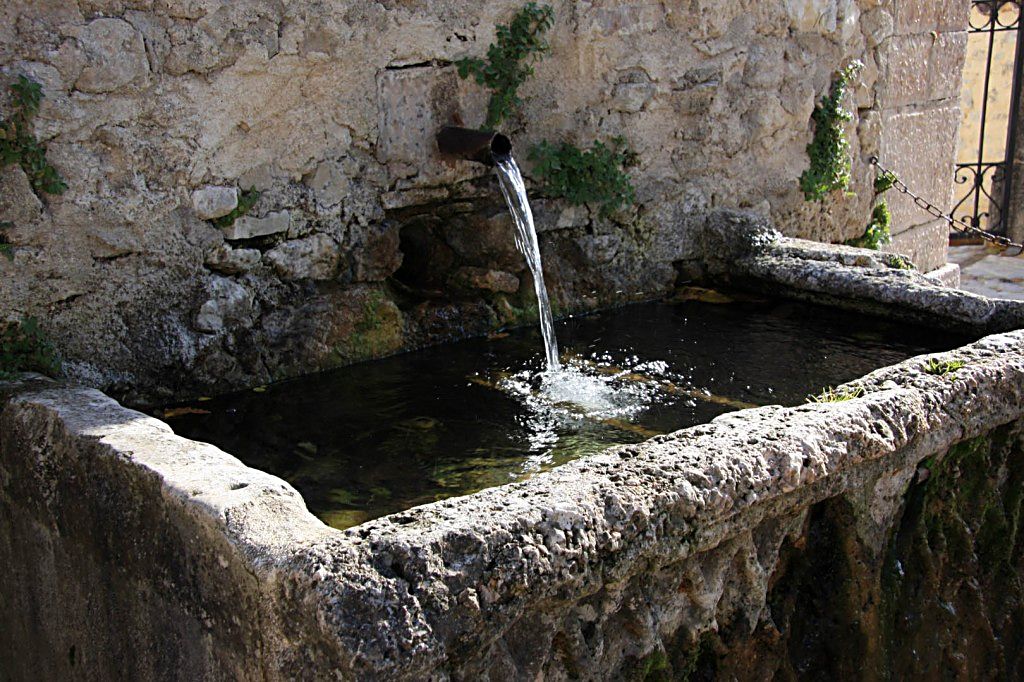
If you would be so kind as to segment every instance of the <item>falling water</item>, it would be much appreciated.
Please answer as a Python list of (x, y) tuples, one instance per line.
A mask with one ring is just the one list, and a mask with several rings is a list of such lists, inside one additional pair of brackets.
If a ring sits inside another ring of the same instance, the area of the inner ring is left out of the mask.
[(559, 355), (548, 294), (544, 279), (537, 235), (521, 172), (514, 159), (510, 156), (495, 158), (500, 187), (513, 217), (515, 228), (515, 240), (518, 250), (523, 254), (532, 275), (538, 304), (541, 330), (544, 342), (547, 367), (550, 372), (560, 368)]
[[(538, 372), (531, 367), (512, 373), (497, 382), (498, 387), (520, 400), (530, 412), (531, 444), (539, 452), (537, 461), (531, 460), (527, 466), (547, 461), (560, 431), (584, 420), (628, 419), (658, 400), (659, 387), (656, 370), (662, 363), (643, 363), (636, 357), (629, 367), (609, 368), (591, 359), (573, 357), (564, 367), (560, 362), (549, 299), (544, 279), (537, 235), (522, 176), (514, 159), (509, 155), (495, 158), (500, 187), (511, 212), (515, 226), (515, 241), (533, 276), (546, 358), (545, 370)], [(646, 371), (656, 380), (638, 383), (621, 380), (625, 376), (635, 377)]]

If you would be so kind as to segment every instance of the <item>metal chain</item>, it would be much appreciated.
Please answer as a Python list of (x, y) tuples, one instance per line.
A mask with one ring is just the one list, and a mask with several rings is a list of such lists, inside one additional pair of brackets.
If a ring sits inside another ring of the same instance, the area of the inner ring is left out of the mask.
[(868, 162), (875, 166), (883, 173), (889, 174), (893, 180), (893, 187), (898, 191), (908, 196), (913, 200), (914, 204), (934, 217), (943, 220), (951, 227), (961, 232), (979, 237), (1004, 248), (1014, 248), (1018, 249), (1017, 257), (1024, 252), (1024, 244), (1015, 242), (1004, 236), (992, 234), (945, 213), (933, 204), (914, 193), (890, 170), (881, 165), (876, 156), (872, 156)]

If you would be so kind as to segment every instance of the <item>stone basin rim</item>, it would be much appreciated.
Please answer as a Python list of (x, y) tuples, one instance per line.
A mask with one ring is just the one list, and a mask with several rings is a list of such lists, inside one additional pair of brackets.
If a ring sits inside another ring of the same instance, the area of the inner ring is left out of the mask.
[[(849, 402), (753, 408), (723, 415), (711, 422), (576, 460), (523, 481), (389, 515), (343, 531), (330, 528), (307, 511), (298, 493), (285, 481), (248, 466), (213, 446), (176, 436), (164, 422), (123, 407), (94, 389), (62, 388), (39, 378), (20, 383), (4, 412), (44, 413), (51, 424), (105, 448), (107, 455), (159, 479), (165, 500), (221, 529), (256, 574), (272, 582), (285, 573), (306, 586), (323, 621), (351, 652), (366, 625), (352, 622), (350, 601), (383, 592), (408, 608), (418, 603), (417, 591), (445, 589), (452, 598), (478, 604), (472, 610), (505, 612), (567, 590), (586, 593), (601, 583), (625, 578), (643, 556), (653, 562), (680, 559), (723, 542), (778, 507), (805, 503), (800, 490), (822, 499), (848, 487), (859, 464), (896, 456), (913, 466), (929, 454), (1024, 416), (1024, 330), (992, 335), (953, 351), (914, 357), (851, 382), (864, 387), (865, 395)], [(404, 658), (406, 672), (439, 664), (440, 642), (429, 636), (434, 618), (421, 608), (405, 631), (393, 633), (378, 651), (361, 650), (373, 668), (411, 646), (417, 654)], [(952, 357), (968, 361), (952, 378), (929, 375), (923, 369), (928, 357)]]
[[(517, 617), (547, 599), (567, 603), (654, 567), (686, 558), (745, 534), (760, 521), (854, 489), (876, 493), (893, 470), (913, 473), (925, 457), (1024, 417), (1024, 329), (998, 332), (951, 351), (914, 357), (847, 383), (863, 387), (864, 395), (849, 402), (753, 408), (723, 415), (711, 422), (576, 460), (525, 480), (395, 513), (340, 532), (308, 513), (300, 496), (286, 481), (250, 467), (216, 447), (177, 436), (166, 423), (124, 407), (95, 389), (63, 387), (38, 377), (0, 385), (0, 431), (39, 459), (30, 465), (47, 468), (46, 454), (62, 443), (156, 486), (164, 511), (214, 535), (232, 550), (226, 560), (243, 566), (277, 610), (283, 594), (306, 610), (300, 622), (335, 664), (357, 675), (415, 679), (463, 660), (501, 638)], [(813, 246), (773, 238), (757, 249), (738, 241), (727, 269), (707, 265), (706, 279), (727, 276), (738, 282), (764, 279), (772, 261), (784, 262), (771, 282), (790, 294), (854, 301), (866, 292), (900, 318), (910, 309), (938, 316), (952, 306), (953, 318), (980, 330), (1023, 326), (1024, 304), (988, 299), (941, 287), (918, 274), (886, 268), (869, 252)], [(967, 365), (948, 376), (928, 375), (924, 365), (930, 357), (963, 359)], [(765, 242), (763, 231), (755, 229), (753, 242)]]

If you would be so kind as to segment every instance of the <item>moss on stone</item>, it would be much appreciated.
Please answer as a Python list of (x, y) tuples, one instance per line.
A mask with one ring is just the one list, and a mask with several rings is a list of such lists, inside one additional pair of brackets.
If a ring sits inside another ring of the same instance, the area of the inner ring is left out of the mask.
[(396, 352), (402, 347), (404, 336), (404, 327), (402, 313), (384, 291), (370, 288), (355, 306), (353, 313), (352, 331), (333, 347), (327, 366), (337, 366), (385, 356)]
[(639, 661), (633, 679), (639, 682), (668, 682), (675, 679), (672, 675), (672, 667), (666, 654), (663, 650), (657, 649), (648, 654)]
[(943, 456), (928, 458), (919, 469), (921, 480), (908, 491), (902, 520), (893, 537), (881, 579), (882, 638), (892, 672), (916, 670), (923, 676), (958, 676), (968, 680), (989, 672), (1012, 677), (1024, 667), (1024, 655), (1018, 645), (1024, 641), (1024, 548), (1020, 540), (1021, 511), (1024, 506), (1024, 452), (1019, 435), (1006, 428), (956, 444)]

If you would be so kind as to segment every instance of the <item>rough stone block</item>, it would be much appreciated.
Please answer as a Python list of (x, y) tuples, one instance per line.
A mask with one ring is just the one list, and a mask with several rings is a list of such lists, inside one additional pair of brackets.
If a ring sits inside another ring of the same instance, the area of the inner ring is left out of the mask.
[(337, 243), (327, 235), (317, 234), (306, 238), (284, 242), (267, 253), (264, 258), (277, 272), (282, 277), (288, 279), (305, 279), (324, 280), (331, 279), (336, 275), (339, 261), (339, 251)]
[(785, 9), (789, 17), (792, 29), (801, 33), (819, 33), (824, 34), (831, 33), (836, 30), (838, 9), (836, 0), (785, 0)]
[(970, 3), (964, 0), (900, 0), (896, 5), (896, 31), (901, 34), (926, 33), (932, 31), (964, 31), (967, 26)]
[(242, 216), (235, 220), (233, 224), (221, 229), (226, 240), (241, 240), (287, 232), (290, 225), (290, 211), (273, 212), (262, 218), (250, 216)]
[(318, 202), (324, 206), (331, 207), (338, 205), (350, 193), (350, 181), (340, 164), (333, 161), (324, 161), (318, 165), (314, 173), (305, 179), (305, 183), (316, 192)]
[(27, 223), (35, 221), (39, 216), (42, 210), (42, 204), (33, 191), (27, 176), (19, 166), (12, 164), (0, 168), (0, 221), (15, 223)]
[(948, 245), (948, 224), (940, 219), (894, 234), (891, 242), (885, 250), (907, 256), (923, 272), (929, 272), (945, 264)]
[(229, 328), (252, 325), (254, 294), (247, 288), (230, 279), (222, 277), (214, 277), (207, 287), (208, 298), (200, 307), (195, 319), (195, 329), (207, 333), (217, 333)]
[(465, 266), (455, 271), (449, 281), (449, 285), (456, 289), (465, 290), (480, 290), (499, 293), (514, 293), (518, 291), (520, 283), (519, 278), (512, 274), (504, 271), (469, 266)]
[[(422, 185), (454, 180), (468, 175), (485, 173), (487, 169), (477, 163), (444, 161), (439, 157), (436, 144), (436, 133), (443, 126), (461, 119), (469, 126), (479, 125), (482, 117), (472, 115), (462, 106), (460, 93), (477, 87), (469, 81), (460, 80), (454, 67), (439, 68), (427, 66), (383, 71), (378, 78), (379, 130), (378, 160), (387, 166), (389, 178), (394, 179), (415, 177), (417, 184)], [(481, 91), (476, 94), (479, 102), (487, 102), (487, 94)]]
[(862, 13), (860, 23), (868, 47), (875, 47), (894, 34), (895, 28), (895, 20), (891, 11), (883, 7), (876, 7)]
[(131, 84), (137, 84), (148, 77), (149, 67), (142, 35), (125, 21), (115, 18), (98, 18), (89, 23), (77, 36), (87, 58), (87, 64), (74, 84), (77, 90), (92, 93), (104, 93), (117, 91)]
[(947, 287), (956, 289), (960, 288), (961, 280), (961, 270), (959, 264), (948, 262), (947, 263), (928, 273), (927, 277), (932, 280)]
[(612, 99), (612, 106), (614, 110), (630, 113), (635, 113), (641, 111), (654, 95), (657, 87), (651, 83), (621, 83), (615, 86)]
[(347, 246), (346, 251), (352, 252), (353, 274), (356, 281), (365, 282), (383, 281), (393, 274), (402, 264), (403, 255), (400, 249), (400, 238), (398, 226), (388, 223), (380, 225), (370, 226), (361, 235), (362, 239), (356, 243)]
[(881, 80), (878, 92), (878, 100), (881, 107), (890, 108), (959, 96), (960, 74), (965, 54), (965, 34), (939, 37), (924, 35), (894, 36), (879, 49), (880, 66), (886, 75)]
[(191, 197), (193, 208), (198, 218), (202, 220), (209, 220), (225, 216), (235, 209), (238, 204), (238, 193), (235, 187), (207, 186), (200, 189), (193, 191)]
[(928, 65), (929, 69), (929, 91), (930, 99), (959, 99), (961, 89), (963, 68), (966, 56), (967, 42), (967, 33), (962, 32), (939, 34), (935, 39), (929, 57)]
[(259, 262), (262, 256), (258, 249), (235, 249), (223, 244), (206, 256), (205, 265), (215, 271), (230, 275), (243, 274), (252, 270)]
[[(945, 211), (951, 208), (953, 185), (953, 162), (960, 111), (956, 105), (921, 111), (885, 112), (882, 117), (882, 136), (879, 153), (881, 163), (895, 172), (913, 191)], [(885, 196), (892, 214), (893, 233), (931, 221), (932, 216), (916, 206), (910, 198), (891, 189)]]

